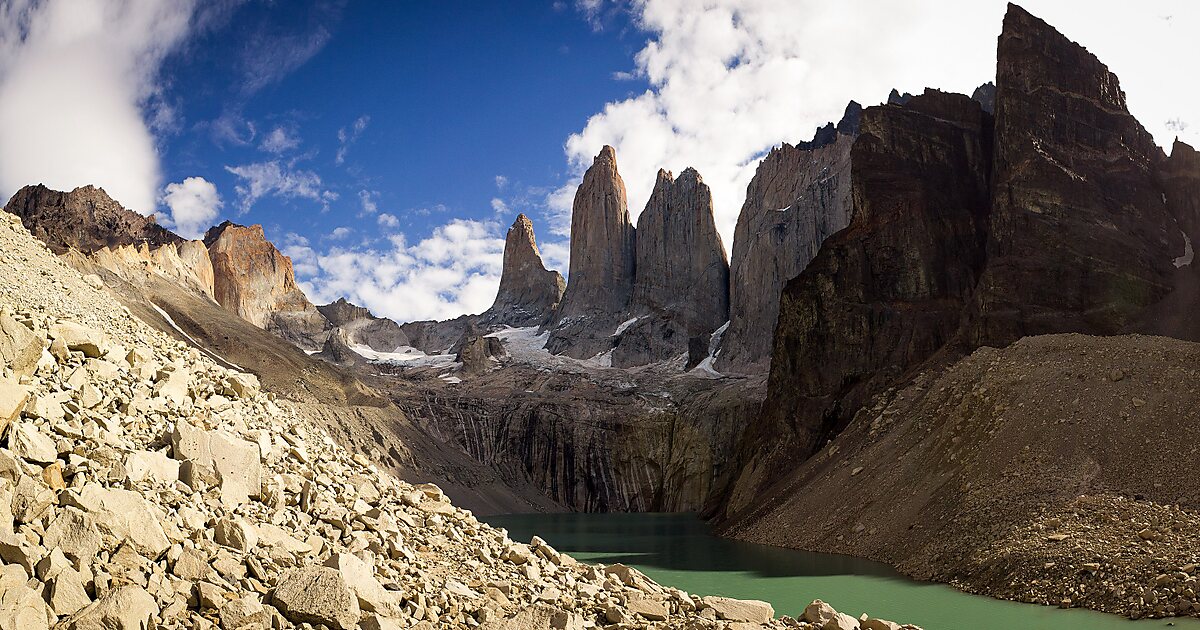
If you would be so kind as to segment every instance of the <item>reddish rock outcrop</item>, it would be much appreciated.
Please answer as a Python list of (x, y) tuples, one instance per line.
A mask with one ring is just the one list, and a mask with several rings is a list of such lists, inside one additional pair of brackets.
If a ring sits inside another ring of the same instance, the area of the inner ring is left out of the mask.
[(617, 168), (615, 149), (605, 146), (586, 173), (576, 193), (573, 205), (569, 280), (564, 295), (548, 326), (551, 333), (546, 347), (553, 353), (585, 359), (612, 348), (614, 341), (612, 335), (620, 315), (627, 310), (633, 290), (635, 270), (635, 231), (628, 212), (625, 186)]
[(730, 269), (730, 325), (723, 339), (717, 365), (723, 371), (765, 371), (769, 364), (781, 290), (786, 282), (799, 274), (816, 254), (823, 241), (849, 223), (852, 211), (850, 195), (850, 152), (858, 131), (861, 108), (852, 101), (841, 123), (821, 128), (812, 143), (784, 144), (770, 152), (760, 165), (747, 189), (747, 195), (736, 225)]
[(562, 298), (566, 284), (559, 272), (546, 269), (536, 244), (532, 221), (521, 213), (507, 232), (501, 278), (497, 295), (493, 304), (481, 317), (482, 321), (518, 327), (539, 326), (546, 322)]
[(296, 285), (291, 260), (266, 239), (261, 225), (241, 226), (227, 221), (207, 231), (205, 241), (214, 271), (214, 296), (223, 307), (256, 326), (275, 332), (304, 349), (320, 350), (328, 327), (327, 321)]
[(709, 336), (729, 319), (729, 270), (724, 246), (715, 225), (711, 191), (694, 169), (688, 168), (676, 179), (668, 171), (660, 170), (650, 199), (638, 219), (636, 245), (636, 270), (630, 317), (639, 319), (623, 331), (613, 354), (613, 366), (628, 367), (666, 360), (688, 351), (690, 339), (700, 339), (706, 347)]
[(980, 281), (968, 336), (973, 345), (1003, 345), (1027, 335), (1061, 332), (1112, 334), (1123, 330), (1144, 307), (1162, 299), (1171, 289), (1175, 258), (1184, 252), (1185, 242), (1168, 209), (1154, 172), (1165, 156), (1142, 125), (1129, 113), (1117, 77), (1091, 53), (1019, 7), (1010, 4), (998, 45), (993, 196), (987, 267)]
[(86, 185), (69, 192), (54, 191), (41, 184), (23, 187), (9, 201), (4, 210), (20, 217), (25, 227), (58, 255), (72, 248), (88, 255), (104, 247), (115, 248), (126, 245), (146, 244), (153, 248), (185, 240), (156, 223), (153, 216), (148, 217), (126, 209), (113, 199), (101, 188)]

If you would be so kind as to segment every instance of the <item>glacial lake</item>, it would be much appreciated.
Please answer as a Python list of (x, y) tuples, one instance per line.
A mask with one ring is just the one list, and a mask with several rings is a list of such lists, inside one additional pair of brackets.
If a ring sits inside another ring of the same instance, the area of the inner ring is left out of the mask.
[(913, 623), (927, 630), (1146, 630), (1169, 627), (1200, 630), (1200, 620), (1189, 618), (1131, 621), (1118, 616), (1077, 609), (1063, 610), (1058, 608), (1010, 602), (962, 593), (944, 585), (918, 582), (905, 578), (886, 565), (844, 556), (796, 551), (724, 539), (711, 535), (708, 525), (694, 516), (677, 514), (538, 514), (492, 516), (482, 519), (494, 526), (506, 528), (514, 540), (527, 542), (537, 534), (557, 549), (585, 562), (608, 564), (620, 562), (635, 567), (657, 581), (696, 594), (712, 594), (769, 601), (778, 613), (798, 617), (807, 604), (818, 598), (855, 617), (862, 613), (903, 623)]

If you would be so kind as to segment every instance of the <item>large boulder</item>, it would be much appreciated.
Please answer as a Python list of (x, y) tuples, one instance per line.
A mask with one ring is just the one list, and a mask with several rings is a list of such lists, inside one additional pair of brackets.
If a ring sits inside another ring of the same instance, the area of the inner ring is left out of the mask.
[(330, 556), (323, 565), (338, 570), (347, 585), (354, 593), (362, 610), (383, 613), (393, 612), (395, 602), (394, 597), (387, 592), (374, 575), (374, 568), (354, 555), (345, 553), (335, 553)]
[(64, 626), (67, 630), (150, 630), (155, 627), (155, 617), (159, 614), (160, 610), (154, 598), (142, 587), (135, 585), (124, 585), (109, 591), (74, 615), (67, 619)]
[(756, 600), (742, 600), (717, 596), (708, 596), (701, 599), (705, 605), (714, 609), (720, 619), (735, 622), (743, 622), (763, 624), (769, 622), (775, 615), (773, 607), (767, 602)]
[(14, 375), (18, 377), (32, 375), (42, 354), (43, 348), (43, 341), (29, 329), (12, 318), (8, 313), (0, 311), (0, 362), (12, 370)]
[(51, 326), (49, 330), (49, 336), (54, 340), (64, 345), (69, 350), (82, 352), (88, 358), (100, 358), (107, 350), (107, 339), (103, 332), (76, 322), (60, 322)]
[(2, 436), (10, 423), (19, 417), (29, 398), (30, 391), (27, 387), (0, 376), (0, 436)]
[(77, 492), (64, 493), (63, 501), (84, 511), (92, 518), (100, 530), (121, 541), (128, 541), (141, 553), (151, 558), (157, 558), (171, 545), (162, 523), (170, 523), (163, 511), (136, 492), (114, 488), (106, 488), (96, 483), (89, 483)]
[(212, 471), (220, 485), (222, 501), (228, 505), (240, 505), (259, 494), (261, 486), (261, 451), (256, 443), (241, 439), (224, 431), (205, 431), (181, 419), (177, 421), (171, 435), (173, 457), (192, 466)]
[(361, 611), (356, 594), (351, 590), (340, 571), (333, 568), (317, 566), (307, 566), (285, 572), (280, 578), (271, 601), (288, 620), (294, 623), (323, 624), (337, 630), (354, 630), (360, 621)]

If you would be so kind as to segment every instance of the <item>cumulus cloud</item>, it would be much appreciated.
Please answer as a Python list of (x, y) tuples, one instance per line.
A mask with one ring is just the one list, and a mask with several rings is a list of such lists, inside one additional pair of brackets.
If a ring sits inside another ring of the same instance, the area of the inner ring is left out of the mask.
[(223, 205), (222, 201), (214, 184), (201, 177), (189, 177), (181, 182), (168, 184), (165, 188), (162, 200), (169, 210), (169, 215), (163, 223), (185, 238), (194, 239), (202, 238), (207, 229), (213, 225)]
[(351, 228), (344, 227), (336, 227), (329, 235), (330, 240), (342, 240), (348, 237), (352, 232)]
[[(572, 180), (546, 197), (555, 233), (569, 232), (571, 200), (580, 177), (604, 144), (613, 144), (628, 191), (631, 214), (636, 218), (651, 193), (657, 170), (696, 167), (713, 190), (717, 224), (728, 249), (747, 185), (760, 158), (775, 144), (811, 139), (815, 127), (838, 119), (850, 99), (870, 106), (881, 102), (892, 88), (917, 93), (927, 86), (967, 93), (995, 76), (995, 44), (1005, 7), (1004, 0), (951, 3), (935, 0), (883, 3), (872, 0), (709, 0), (699, 5), (688, 0), (636, 0), (628, 6), (636, 26), (651, 36), (636, 56), (632, 75), (647, 82), (648, 90), (607, 105), (564, 143)], [(1200, 83), (1181, 80), (1163, 59), (1192, 59), (1200, 6), (1151, 0), (1132, 13), (1122, 0), (1100, 0), (1089, 4), (1088, 12), (1056, 0), (1028, 0), (1024, 5), (1090, 48), (1121, 76), (1133, 110), (1162, 143), (1170, 140), (1164, 122), (1200, 109)], [(612, 4), (587, 0), (577, 6), (591, 22)], [(1168, 6), (1175, 12), (1172, 21), (1157, 19)]]
[(410, 244), (402, 234), (392, 235), (372, 247), (333, 247), (326, 251), (317, 251), (304, 239), (285, 239), (284, 252), (293, 258), (301, 287), (317, 303), (333, 301), (341, 297), (366, 306), (376, 313), (401, 322), (428, 319), (447, 319), (466, 313), (478, 313), (489, 307), (494, 299), (501, 271), (504, 239), (498, 223), (456, 219), (436, 228), (430, 236)]
[(237, 166), (225, 166), (226, 170), (240, 179), (242, 183), (235, 188), (239, 198), (239, 208), (242, 213), (248, 212), (255, 202), (267, 196), (292, 199), (308, 199), (316, 202), (327, 208), (329, 203), (337, 199), (337, 193), (325, 189), (319, 175), (311, 171), (292, 168), (278, 160), (267, 161)]
[(370, 121), (370, 116), (364, 115), (358, 118), (348, 127), (341, 128), (337, 133), (337, 137), (339, 145), (335, 158), (335, 163), (339, 165), (344, 164), (350, 146), (354, 144), (366, 128)]
[(62, 190), (88, 184), (101, 186), (125, 206), (146, 214), (154, 212), (161, 176), (155, 141), (147, 121), (159, 92), (157, 84), (161, 62), (186, 39), (195, 4), (194, 0), (95, 0), (87, 3), (70, 0), (13, 0), (0, 4), (0, 193), (6, 197), (23, 185), (40, 182)]
[(387, 213), (379, 214), (377, 221), (380, 226), (385, 228), (392, 229), (399, 227), (399, 222), (398, 218), (391, 214)]
[(286, 128), (282, 126), (277, 126), (264, 136), (259, 146), (261, 150), (278, 155), (296, 148), (300, 145), (300, 138), (298, 132), (294, 129)]
[(358, 195), (360, 200), (361, 210), (359, 217), (376, 214), (379, 211), (377, 202), (378, 192), (364, 189), (359, 191)]

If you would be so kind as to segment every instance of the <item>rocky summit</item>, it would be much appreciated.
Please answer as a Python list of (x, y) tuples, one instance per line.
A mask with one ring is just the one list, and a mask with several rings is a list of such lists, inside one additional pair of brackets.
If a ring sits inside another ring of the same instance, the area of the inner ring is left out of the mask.
[(566, 284), (559, 272), (546, 269), (537, 246), (532, 221), (521, 213), (507, 232), (503, 257), (502, 273), (496, 298), (492, 306), (482, 316), (482, 320), (499, 322), (512, 326), (539, 326), (547, 321), (562, 298)]
[(587, 358), (611, 349), (613, 344), (610, 336), (619, 322), (618, 318), (627, 308), (633, 293), (635, 269), (635, 228), (630, 221), (624, 183), (618, 171), (615, 150), (607, 145), (596, 157), (584, 176), (574, 198), (572, 217), (569, 278), (567, 288), (547, 327), (551, 334), (546, 346), (551, 352), (579, 358)]
[(688, 168), (676, 179), (668, 171), (660, 170), (651, 197), (638, 219), (635, 250), (636, 272), (629, 318), (637, 319), (624, 329), (612, 356), (612, 365), (619, 367), (639, 365), (665, 360), (688, 351), (689, 343), (698, 340), (706, 356), (710, 335), (728, 320), (729, 270), (724, 246), (715, 226), (711, 192), (696, 170)]
[(23, 223), (56, 253), (61, 254), (73, 249), (88, 254), (105, 247), (112, 248), (129, 245), (147, 245), (153, 248), (183, 240), (155, 222), (153, 217), (147, 217), (126, 209), (109, 197), (103, 189), (86, 185), (68, 192), (54, 191), (41, 184), (22, 187), (9, 201), (4, 209), (22, 219)]

